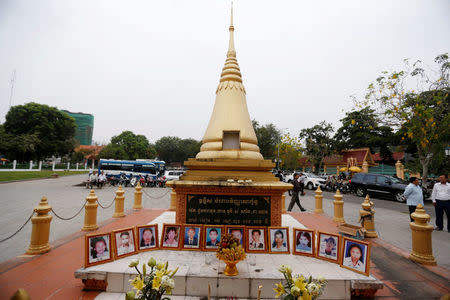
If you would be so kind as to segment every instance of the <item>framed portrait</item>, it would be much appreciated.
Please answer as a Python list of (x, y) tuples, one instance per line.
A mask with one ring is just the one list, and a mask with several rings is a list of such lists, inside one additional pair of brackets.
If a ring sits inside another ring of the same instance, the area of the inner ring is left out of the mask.
[(240, 240), (240, 243), (245, 250), (245, 243), (244, 245), (245, 237), (245, 226), (226, 226), (226, 231), (227, 233), (232, 235)]
[(218, 248), (220, 244), (222, 235), (224, 231), (224, 226), (204, 225), (203, 234), (203, 243), (202, 241), (204, 251), (217, 251)]
[(158, 228), (157, 224), (153, 224), (155, 225), (150, 225), (136, 226), (136, 231), (138, 238), (137, 244), (138, 248), (138, 251), (145, 251), (154, 250), (159, 248), (158, 237)]
[(115, 258), (120, 258), (135, 254), (137, 253), (137, 248), (134, 228), (130, 227), (131, 228), (126, 228), (113, 231), (114, 250), (114, 254)]
[(111, 233), (101, 233), (99, 234), (89, 234), (85, 236), (85, 267), (91, 266), (104, 263), (109, 262), (113, 260), (112, 247), (112, 242)]
[(246, 236), (247, 238), (245, 239), (246, 251), (250, 253), (267, 253), (268, 251), (267, 238), (267, 227), (247, 226), (245, 228), (246, 232)]
[(369, 276), (370, 268), (370, 244), (366, 242), (346, 237), (343, 237), (342, 248), (342, 253), (340, 261), (340, 266), (362, 274)]
[(292, 253), (298, 255), (315, 256), (315, 231), (310, 229), (305, 229), (293, 228), (293, 242)]
[(337, 234), (318, 231), (318, 244), (317, 257), (326, 260), (337, 263), (339, 263), (340, 253), (340, 241), (341, 237)]
[(181, 225), (171, 224), (163, 224), (163, 231), (161, 237), (160, 249), (171, 249), (176, 250), (180, 248), (181, 244), (181, 238), (182, 240), (181, 233)]
[(202, 225), (197, 225), (187, 224), (182, 226), (183, 240), (181, 246), (182, 250), (201, 250)]
[(289, 254), (290, 253), (289, 240), (289, 228), (287, 227), (268, 227), (269, 237), (269, 253), (279, 253), (277, 254), (285, 253)]

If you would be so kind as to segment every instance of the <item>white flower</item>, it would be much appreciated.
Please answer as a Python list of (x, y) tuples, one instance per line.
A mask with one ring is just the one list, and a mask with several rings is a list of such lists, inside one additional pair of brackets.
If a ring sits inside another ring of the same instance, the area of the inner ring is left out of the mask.
[(161, 285), (162, 287), (168, 289), (166, 288), (173, 289), (175, 285), (175, 284), (173, 279), (166, 275), (164, 275), (161, 280)]
[(320, 287), (316, 284), (314, 282), (310, 282), (312, 283), (309, 283), (306, 287), (309, 293), (310, 294), (314, 297), (318, 296), (318, 295), (320, 291)]
[(323, 276), (319, 276), (317, 280), (320, 282), (318, 283), (322, 283), (326, 282), (326, 280)]
[(292, 271), (291, 267), (287, 265), (281, 265), (280, 269), (279, 267), (279, 272), (284, 273), (282, 274), (287, 273), (291, 273)]
[(291, 292), (292, 296), (296, 297), (300, 296), (300, 289), (296, 286), (295, 286), (291, 288)]

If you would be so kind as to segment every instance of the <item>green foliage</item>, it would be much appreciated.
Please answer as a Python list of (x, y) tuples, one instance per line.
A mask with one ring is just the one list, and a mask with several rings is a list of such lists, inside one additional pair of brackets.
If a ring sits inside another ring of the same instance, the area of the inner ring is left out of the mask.
[(154, 153), (154, 149), (150, 144), (147, 138), (143, 135), (136, 135), (130, 131), (123, 131), (120, 135), (111, 137), (111, 145), (114, 147), (110, 150), (116, 151), (116, 154), (121, 155), (126, 154), (122, 159), (133, 160), (141, 158), (149, 158), (153, 157)]
[(375, 110), (365, 106), (363, 109), (347, 112), (345, 117), (341, 120), (342, 126), (337, 130), (335, 136), (334, 134), (335, 145), (338, 150), (366, 147), (370, 147), (373, 151), (373, 148), (382, 146), (383, 150), (382, 151), (386, 158), (392, 155), (386, 145), (393, 144), (395, 141), (395, 136), (391, 127), (379, 125), (381, 124), (380, 117), (375, 112)]
[(278, 152), (277, 146), (281, 139), (281, 134), (279, 130), (272, 123), (261, 126), (256, 120), (252, 120), (253, 127), (258, 141), (258, 145), (260, 149), (260, 153), (262, 154), (265, 159), (274, 159), (277, 155), (277, 150)]
[(8, 112), (3, 128), (0, 132), (0, 150), (6, 154), (10, 160), (15, 159), (19, 160), (40, 159), (52, 156), (52, 155), (63, 156), (69, 153), (73, 150), (75, 143), (74, 137), (76, 125), (74, 119), (67, 114), (58, 110), (57, 108), (32, 102), (22, 105), (13, 106)]
[(60, 176), (72, 175), (79, 174), (87, 173), (87, 171), (56, 171), (56, 172), (49, 170), (44, 170), (42, 171), (18, 171), (0, 172), (0, 182), (14, 181), (21, 180), (25, 180), (37, 178), (50, 178), (52, 174), (56, 173)]
[(176, 162), (183, 162), (189, 158), (194, 158), (200, 150), (201, 142), (193, 139), (183, 139), (176, 137), (167, 136), (159, 139), (155, 144), (155, 148), (159, 159), (163, 160), (167, 163)]
[(333, 128), (331, 124), (330, 124), (323, 121), (316, 125), (310, 128), (302, 129), (299, 135), (300, 139), (304, 140), (306, 146), (305, 151), (308, 156), (315, 166), (317, 171), (321, 169), (323, 162), (324, 157), (332, 154), (333, 150), (333, 146), (334, 142), (331, 135), (333, 134)]
[(299, 164), (299, 159), (301, 158), (302, 154), (301, 142), (299, 138), (295, 137), (291, 137), (289, 133), (282, 135), (279, 150), (281, 161), (280, 167), (284, 169), (294, 170), (298, 168)]

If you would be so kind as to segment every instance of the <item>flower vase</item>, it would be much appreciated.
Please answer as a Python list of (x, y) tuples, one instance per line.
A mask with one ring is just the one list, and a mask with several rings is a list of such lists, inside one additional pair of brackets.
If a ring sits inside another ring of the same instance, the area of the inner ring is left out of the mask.
[(239, 274), (238, 270), (237, 269), (236, 264), (242, 260), (236, 260), (232, 261), (226, 260), (222, 260), (225, 262), (226, 266), (224, 272), (225, 275), (228, 276), (235, 276)]

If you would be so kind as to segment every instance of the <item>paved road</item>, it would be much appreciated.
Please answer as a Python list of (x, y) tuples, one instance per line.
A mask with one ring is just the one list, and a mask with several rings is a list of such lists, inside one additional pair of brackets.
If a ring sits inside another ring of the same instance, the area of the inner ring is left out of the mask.
[[(66, 176), (55, 179), (47, 179), (0, 184), (0, 203), (2, 210), (0, 221), (0, 240), (9, 236), (22, 226), (32, 213), (34, 207), (38, 205), (42, 196), (46, 196), (49, 203), (57, 214), (65, 218), (75, 215), (83, 205), (89, 192), (86, 188), (74, 185), (81, 183), (86, 178), (86, 174), (80, 175)], [(0, 244), (0, 262), (23, 254), (28, 249), (31, 233), (31, 221), (15, 236)], [(50, 243), (56, 240), (79, 231), (84, 223), (84, 208), (78, 216), (68, 221), (60, 220), (53, 214), (50, 233)], [(147, 208), (169, 208), (170, 188), (143, 188), (143, 206)], [(106, 187), (102, 189), (94, 189), (99, 201), (103, 206), (107, 206), (113, 201), (117, 187)], [(111, 218), (114, 211), (114, 205), (107, 209), (98, 208), (97, 222), (99, 223)], [(125, 189), (125, 211), (132, 209), (134, 198), (134, 188), (128, 187)]]
[[(3, 210), (0, 220), (0, 240), (15, 232), (27, 219), (31, 215), (33, 208), (39, 203), (41, 196), (46, 196), (50, 204), (59, 216), (66, 217), (73, 216), (83, 205), (88, 192), (84, 187), (73, 186), (85, 180), (86, 175), (75, 175), (53, 179), (48, 179), (11, 183), (0, 184), (0, 204)], [(407, 205), (392, 201), (372, 198), (375, 204), (375, 216), (376, 228), (380, 237), (390, 243), (407, 250), (411, 251), (411, 233)], [(26, 251), (29, 245), (32, 224), (28, 223), (21, 232), (9, 240), (0, 244), (0, 262), (22, 254)], [(50, 236), (50, 243), (80, 230), (84, 221), (84, 210), (78, 216), (69, 221), (60, 220), (53, 215)], [(439, 265), (450, 269), (450, 234), (446, 231), (437, 232), (433, 231), (432, 237), (433, 243), (433, 252)], [(147, 208), (169, 208), (170, 189), (154, 188), (143, 188), (143, 206)], [(358, 224), (359, 212), (363, 198), (352, 195), (344, 195), (344, 214), (346, 222), (352, 224)], [(103, 189), (94, 189), (102, 205), (109, 205), (114, 198), (116, 188), (108, 187)], [(323, 207), (327, 215), (333, 216), (333, 193), (324, 192)], [(300, 199), (310, 213), (314, 210), (315, 203), (313, 191), (306, 191), (307, 195)], [(114, 211), (114, 205), (107, 209), (98, 208), (98, 223), (110, 219)], [(125, 191), (125, 210), (132, 209), (134, 188), (127, 187)], [(425, 205), (426, 212), (432, 216), (431, 224), (434, 224), (434, 208), (429, 201)], [(290, 200), (290, 196), (286, 195), (286, 208)], [(295, 207), (293, 211), (299, 211), (299, 207)]]
[[(411, 232), (409, 224), (410, 223), (408, 207), (405, 203), (401, 203), (389, 200), (370, 197), (374, 203), (376, 212), (375, 215), (375, 226), (380, 238), (392, 244), (408, 251), (411, 251)], [(433, 231), (432, 235), (433, 249), (433, 253), (439, 265), (443, 266), (450, 270), (450, 233), (446, 231)], [(343, 194), (344, 206), (344, 217), (346, 222), (350, 224), (359, 224), (359, 211), (365, 198), (350, 194)], [(333, 198), (334, 193), (327, 192), (323, 192), (323, 207), (326, 214), (332, 217), (334, 213)], [(313, 212), (315, 207), (314, 191), (307, 190), (305, 196), (300, 199), (302, 204), (307, 210), (307, 212)], [(430, 223), (434, 228), (435, 220), (435, 214), (434, 207), (430, 201), (425, 201), (425, 210), (431, 217)], [(291, 197), (286, 194), (286, 207), (287, 209)], [(298, 207), (294, 207), (293, 211), (300, 211)]]

